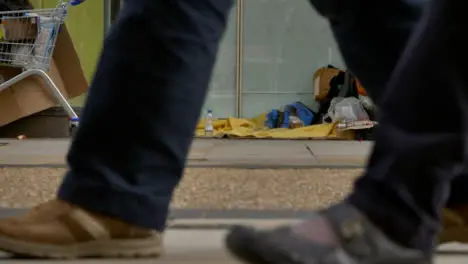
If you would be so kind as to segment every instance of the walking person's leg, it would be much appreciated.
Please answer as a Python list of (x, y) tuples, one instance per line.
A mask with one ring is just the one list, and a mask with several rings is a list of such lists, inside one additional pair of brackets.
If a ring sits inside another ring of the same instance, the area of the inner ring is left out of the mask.
[(220, 40), (226, 27), (227, 17), (232, 5), (233, 0), (126, 0), (117, 20), (106, 39), (98, 67), (90, 88), (88, 100), (83, 113), (81, 126), (71, 147), (68, 157), (70, 168), (58, 193), (58, 199), (36, 208), (24, 217), (0, 221), (0, 250), (35, 256), (54, 257), (111, 256), (143, 256), (160, 254), (162, 250), (161, 239), (173, 190), (181, 178), (187, 154), (200, 113), (211, 75)]
[[(241, 227), (233, 229), (227, 239), (228, 246), (234, 254), (253, 263), (315, 263), (319, 264), (358, 263), (429, 263), (439, 226), (439, 213), (448, 198), (451, 181), (466, 161), (466, 142), (465, 133), (467, 123), (468, 79), (462, 79), (466, 69), (465, 63), (468, 54), (463, 47), (467, 44), (463, 39), (468, 27), (464, 11), (468, 4), (457, 0), (434, 0), (417, 29), (393, 74), (381, 103), (380, 128), (377, 133), (376, 143), (364, 177), (358, 180), (352, 193), (346, 201), (319, 212), (315, 218), (298, 225), (266, 231), (262, 231)], [(322, 9), (323, 13), (337, 23), (341, 15), (330, 14)], [(444, 126), (435, 126), (436, 120), (445, 120)], [(440, 87), (445, 87), (445, 94), (440, 97)], [(438, 108), (430, 108), (434, 104), (438, 104)], [(359, 19), (359, 13), (354, 18)]]
[[(389, 79), (413, 30), (420, 18), (424, 9), (430, 0), (405, 0), (401, 1), (368, 2), (364, 8), (351, 1), (353, 8), (347, 9), (347, 13), (351, 11), (360, 14), (357, 18), (348, 13), (347, 15), (342, 14), (332, 20), (331, 25), (342, 54), (348, 66), (369, 91), (373, 101), (379, 104), (382, 97), (385, 92), (385, 85)], [(444, 227), (440, 235), (440, 242), (446, 242), (455, 241), (468, 243), (468, 172), (464, 172), (452, 181), (452, 191), (447, 206), (443, 213)], [(335, 5), (333, 9), (339, 9)]]
[[(327, 9), (334, 14), (330, 18), (330, 26), (333, 32), (340, 51), (347, 66), (360, 81), (366, 89), (373, 101), (378, 104), (386, 89), (386, 85), (413, 31), (420, 19), (424, 9), (431, 0), (389, 0), (377, 2), (368, 1), (338, 0), (308, 0), (314, 4), (318, 3), (320, 10)], [(330, 3), (337, 3), (329, 7), (321, 6)], [(350, 5), (345, 6), (344, 1)]]

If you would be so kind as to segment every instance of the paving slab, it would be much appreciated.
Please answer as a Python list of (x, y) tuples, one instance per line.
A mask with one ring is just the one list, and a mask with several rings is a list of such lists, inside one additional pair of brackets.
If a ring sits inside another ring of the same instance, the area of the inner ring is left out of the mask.
[[(347, 141), (280, 140), (233, 140), (211, 139), (195, 139), (189, 153), (187, 167), (222, 167), (245, 168), (314, 167), (363, 167), (372, 144), (367, 142)], [(66, 167), (65, 158), (69, 145), (69, 139), (58, 139), (42, 140), (31, 139), (24, 140), (0, 139), (0, 166), (21, 166)]]
[(36, 165), (53, 164), (65, 164), (65, 155), (70, 143), (70, 140), (58, 140), (54, 139), (50, 140), (24, 140), (4, 139), (0, 139), (1, 146), (0, 147), (0, 164), (9, 164), (13, 165), (32, 164)]
[(201, 140), (194, 140), (193, 142), (190, 150), (188, 159), (191, 161), (197, 160), (198, 161), (202, 161), (206, 159), (206, 155), (210, 150), (218, 145), (222, 144), (222, 141), (216, 140), (205, 140), (199, 139)]
[(42, 166), (57, 165), (61, 165), (65, 166), (66, 162), (66, 156), (62, 154), (63, 155), (47, 155), (43, 154), (39, 155), (29, 154), (11, 154), (7, 155), (0, 155), (0, 164), (7, 164), (8, 166), (17, 165), (15, 166), (28, 165)]
[(282, 160), (285, 163), (297, 162), (304, 163), (314, 163), (315, 161), (314, 157), (306, 147), (302, 141), (247, 141), (233, 140), (235, 141), (226, 141), (222, 144), (217, 146), (209, 151), (206, 156), (207, 160), (215, 162), (224, 161), (224, 162), (228, 161), (240, 163), (263, 163), (267, 162), (272, 163)]
[[(69, 139), (53, 139), (41, 140), (31, 139), (24, 140), (4, 139), (0, 139), (0, 164), (9, 165), (66, 165), (66, 160), (65, 159), (70, 143)], [(218, 141), (198, 140), (194, 142), (189, 155), (189, 160), (204, 160), (207, 151), (221, 142)]]
[(306, 141), (305, 144), (310, 150), (314, 156), (332, 156), (336, 155), (345, 156), (367, 156), (370, 152), (373, 146), (373, 142), (369, 141)]
[(41, 140), (29, 139), (25, 140), (5, 139), (0, 139), (0, 143), (5, 143), (0, 148), (0, 155), (22, 155), (26, 154), (33, 155), (63, 155), (68, 149), (70, 143), (70, 139), (49, 139)]
[(315, 156), (318, 165), (322, 165), (322, 167), (335, 168), (354, 168), (352, 167), (361, 168), (363, 167), (367, 164), (368, 158), (367, 156), (355, 155), (322, 155), (318, 156)]
[(360, 142), (360, 141), (316, 141), (312, 142), (307, 142), (306, 145), (312, 153), (318, 164), (323, 165), (328, 165), (331, 167), (344, 166), (353, 167), (351, 166), (359, 167), (363, 167), (367, 162), (367, 158), (373, 146), (373, 142), (365, 141)]

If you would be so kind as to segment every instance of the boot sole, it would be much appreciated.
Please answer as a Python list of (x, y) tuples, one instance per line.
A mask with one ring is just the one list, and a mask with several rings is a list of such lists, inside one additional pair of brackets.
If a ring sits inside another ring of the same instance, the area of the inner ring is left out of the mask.
[(39, 258), (65, 259), (88, 258), (154, 258), (163, 255), (164, 251), (161, 236), (156, 235), (150, 238), (138, 239), (115, 239), (103, 241), (93, 241), (68, 245), (60, 245), (36, 243), (23, 241), (4, 237), (0, 237), (0, 249), (8, 253), (18, 256), (23, 256)]

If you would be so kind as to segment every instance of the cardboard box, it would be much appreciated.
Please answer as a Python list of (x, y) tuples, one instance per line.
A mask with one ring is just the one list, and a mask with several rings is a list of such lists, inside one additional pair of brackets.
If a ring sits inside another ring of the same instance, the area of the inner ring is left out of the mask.
[[(38, 77), (29, 77), (8, 88), (0, 93), (0, 127), (19, 119), (57, 105), (58, 103), (54, 96), (51, 94), (42, 79)], [(65, 97), (71, 99), (80, 95), (86, 92), (88, 88), (88, 84), (83, 72), (81, 64), (70, 36), (64, 24), (63, 25), (57, 40), (53, 55), (53, 61), (51, 69), (48, 74), (61, 91)], [(21, 69), (4, 66), (0, 67), (0, 73), (6, 80), (20, 73)]]
[(35, 39), (37, 35), (38, 31), (38, 25), (36, 17), (24, 18), (7, 18), (2, 19), (1, 30), (1, 34), (4, 39), (10, 41), (15, 41), (27, 39)]
[(319, 102), (325, 99), (328, 94), (328, 92), (330, 88), (330, 81), (341, 72), (340, 71), (339, 69), (331, 68), (320, 68), (314, 75), (313, 79), (314, 85), (314, 95), (315, 99)]

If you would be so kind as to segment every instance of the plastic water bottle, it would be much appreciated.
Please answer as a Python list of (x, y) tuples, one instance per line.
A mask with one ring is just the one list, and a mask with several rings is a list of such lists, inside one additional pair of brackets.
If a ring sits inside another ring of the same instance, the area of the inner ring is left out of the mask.
[(210, 137), (214, 136), (213, 135), (214, 130), (213, 123), (213, 114), (211, 109), (208, 109), (205, 121), (205, 136)]

